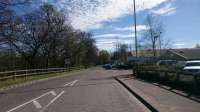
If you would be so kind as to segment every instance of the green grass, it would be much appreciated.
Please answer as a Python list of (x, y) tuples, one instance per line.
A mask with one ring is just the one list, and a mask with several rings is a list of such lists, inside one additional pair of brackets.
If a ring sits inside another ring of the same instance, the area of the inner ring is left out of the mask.
[(3, 88), (9, 87), (10, 86), (24, 83), (37, 80), (50, 78), (51, 77), (62, 76), (67, 75), (65, 76), (69, 76), (73, 75), (68, 73), (77, 72), (81, 70), (74, 70), (69, 72), (55, 73), (41, 74), (36, 75), (32, 76), (24, 77), (13, 79), (9, 79), (4, 81), (0, 81), (0, 89)]

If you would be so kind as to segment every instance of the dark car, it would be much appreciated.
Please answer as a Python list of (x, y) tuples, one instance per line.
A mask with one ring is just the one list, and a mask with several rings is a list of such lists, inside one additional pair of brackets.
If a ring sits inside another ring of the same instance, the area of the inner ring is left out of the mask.
[(158, 66), (172, 66), (176, 64), (178, 62), (175, 60), (159, 60), (157, 63)]
[(102, 66), (104, 67), (102, 68), (107, 69), (112, 69), (112, 65), (110, 64), (106, 64)]
[(119, 65), (115, 68), (120, 69), (125, 69), (126, 70), (132, 68), (130, 66), (123, 64)]

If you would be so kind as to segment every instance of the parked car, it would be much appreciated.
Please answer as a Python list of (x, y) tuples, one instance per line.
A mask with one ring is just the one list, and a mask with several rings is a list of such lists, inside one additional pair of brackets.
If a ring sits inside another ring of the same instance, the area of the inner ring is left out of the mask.
[(124, 64), (120, 64), (119, 66), (118, 64), (116, 68), (119, 69), (125, 69), (126, 70), (132, 68), (129, 66)]
[(185, 67), (186, 63), (186, 61), (177, 61), (177, 63), (175, 65), (176, 68), (180, 70), (181, 70)]
[(106, 64), (102, 66), (104, 67), (102, 68), (107, 69), (112, 69), (112, 65), (110, 64)]
[(116, 69), (117, 67), (118, 66), (114, 64), (110, 65), (112, 66), (112, 69)]
[(159, 66), (173, 66), (177, 64), (177, 61), (175, 60), (160, 60), (156, 63), (158, 67)]
[(189, 73), (196, 74), (200, 74), (200, 60), (196, 60), (194, 61), (187, 61), (185, 67), (183, 69), (184, 71)]

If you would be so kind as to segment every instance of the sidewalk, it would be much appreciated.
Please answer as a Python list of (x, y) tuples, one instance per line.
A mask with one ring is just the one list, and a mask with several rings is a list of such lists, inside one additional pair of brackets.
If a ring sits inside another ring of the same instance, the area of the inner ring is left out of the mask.
[(150, 104), (160, 112), (200, 112), (200, 103), (194, 101), (180, 95), (174, 93), (165, 89), (159, 87), (148, 83), (146, 82), (140, 81), (132, 77), (133, 78), (118, 77), (119, 80), (132, 90), (138, 95), (144, 99), (144, 100)]

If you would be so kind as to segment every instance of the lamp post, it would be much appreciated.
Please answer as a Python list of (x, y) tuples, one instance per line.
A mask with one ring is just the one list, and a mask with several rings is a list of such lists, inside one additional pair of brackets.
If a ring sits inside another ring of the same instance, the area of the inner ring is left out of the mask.
[(135, 36), (135, 52), (136, 56), (135, 54), (136, 58), (136, 62), (135, 67), (136, 65), (135, 69), (136, 67), (135, 71), (133, 68), (133, 74), (136, 75), (138, 70), (138, 62), (137, 64), (138, 60), (138, 47), (137, 43), (138, 45), (137, 40), (137, 28), (136, 21), (137, 23), (136, 16), (136, 4), (135, 0), (133, 0), (133, 7), (134, 11), (133, 9), (134, 13), (134, 16), (133, 14), (134, 18), (134, 22)]
[(160, 55), (161, 57), (161, 52), (162, 48), (161, 43), (162, 45), (161, 40), (161, 36), (162, 32), (160, 32), (159, 35), (159, 45), (160, 51)]
[(134, 22), (135, 36), (135, 47), (136, 57), (137, 60), (138, 56), (138, 52), (137, 39), (137, 25), (135, 24), (137, 24), (136, 11), (136, 4), (135, 0), (133, 0), (134, 10)]

